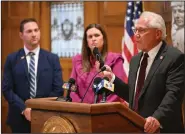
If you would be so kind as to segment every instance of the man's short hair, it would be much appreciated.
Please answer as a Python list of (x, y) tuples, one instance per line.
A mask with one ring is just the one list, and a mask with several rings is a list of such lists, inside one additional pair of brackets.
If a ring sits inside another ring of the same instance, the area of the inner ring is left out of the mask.
[(24, 28), (24, 25), (29, 22), (34, 22), (38, 24), (36, 20), (37, 19), (31, 18), (25, 18), (27, 19), (22, 20), (20, 24), (20, 32), (23, 32)]

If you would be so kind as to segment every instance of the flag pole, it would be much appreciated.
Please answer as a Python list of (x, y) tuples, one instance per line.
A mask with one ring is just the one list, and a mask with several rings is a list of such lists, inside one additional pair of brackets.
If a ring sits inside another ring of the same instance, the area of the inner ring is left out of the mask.
[(142, 3), (142, 7), (143, 11), (145, 11), (144, 0)]

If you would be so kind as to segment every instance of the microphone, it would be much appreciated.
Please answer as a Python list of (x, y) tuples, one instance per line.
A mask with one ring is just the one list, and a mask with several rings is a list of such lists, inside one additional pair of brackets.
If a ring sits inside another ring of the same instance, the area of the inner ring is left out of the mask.
[[(65, 91), (67, 91), (66, 100), (67, 101), (71, 102), (72, 100), (70, 96), (71, 90), (71, 88), (74, 84), (75, 86), (75, 79), (71, 78), (70, 78), (68, 82), (69, 83), (69, 87), (68, 90)], [(74, 89), (73, 88), (73, 90), (74, 90)]]
[(82, 103), (89, 89), (92, 82), (97, 75), (101, 72), (106, 70), (106, 67), (104, 65), (100, 70), (100, 71), (95, 74), (92, 79), (87, 89), (86, 90), (85, 94), (84, 95), (81, 100), (81, 104)]
[(94, 57), (95, 55), (96, 60), (100, 62), (100, 67), (101, 69), (104, 65), (104, 62), (99, 51), (97, 47), (94, 47), (93, 51)]
[[(105, 89), (101, 92), (103, 92), (102, 95), (102, 99), (101, 103), (105, 103), (106, 101), (106, 97), (107, 93), (106, 93)], [(104, 77), (104, 80), (110, 81), (109, 80), (107, 77)]]
[(62, 96), (57, 98), (57, 101), (62, 101), (71, 102), (72, 100), (70, 96), (71, 91), (74, 92), (76, 92), (77, 88), (75, 84), (75, 79), (71, 78), (70, 78), (68, 82), (63, 84), (62, 88), (65, 90), (66, 90), (66, 97), (64, 97)]
[(114, 92), (114, 84), (109, 82), (109, 81), (105, 79), (101, 79), (103, 80), (98, 84), (96, 91), (97, 92), (102, 92), (104, 88), (105, 90), (106, 88), (106, 92), (107, 90), (113, 92)]
[(72, 83), (71, 90), (70, 87), (70, 83), (64, 83), (62, 87), (66, 90), (70, 90), (69, 89), (73, 92), (76, 92), (77, 90), (77, 86), (73, 84)]
[(98, 92), (96, 92), (96, 89), (98, 85), (102, 80), (102, 78), (98, 77), (97, 76), (94, 80), (92, 87), (93, 90), (95, 94), (94, 99), (94, 103), (97, 103), (98, 96)]
[(96, 89), (96, 91), (98, 94), (102, 94), (102, 99), (101, 103), (105, 103), (106, 101), (106, 99), (107, 93), (108, 95), (111, 90), (113, 93), (114, 89), (114, 84), (113, 84), (109, 82), (107, 77), (106, 77), (103, 79), (102, 80), (98, 85)]

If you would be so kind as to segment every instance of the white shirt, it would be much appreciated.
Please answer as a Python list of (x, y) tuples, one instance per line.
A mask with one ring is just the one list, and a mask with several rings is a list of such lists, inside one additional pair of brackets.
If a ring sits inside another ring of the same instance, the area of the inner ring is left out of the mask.
[(29, 52), (32, 52), (36, 55), (33, 55), (35, 60), (35, 74), (36, 80), (35, 85), (36, 89), (34, 90), (37, 90), (37, 72), (38, 62), (39, 56), (40, 46), (39, 46), (33, 50), (31, 51), (29, 51), (24, 45), (24, 49), (26, 56), (27, 63), (28, 67), (28, 72), (29, 70), (29, 66), (31, 57), (29, 56), (28, 55)]
[[(158, 45), (151, 49), (148, 53), (149, 57), (148, 56), (147, 63), (148, 63), (146, 68), (145, 79), (146, 81), (146, 78), (150, 69), (155, 58), (162, 44), (162, 40)], [(136, 90), (138, 79), (138, 77), (140, 69), (142, 59), (143, 59), (144, 55), (144, 53), (140, 61), (140, 63), (137, 73), (136, 81), (135, 86), (135, 90), (134, 95), (135, 97)]]

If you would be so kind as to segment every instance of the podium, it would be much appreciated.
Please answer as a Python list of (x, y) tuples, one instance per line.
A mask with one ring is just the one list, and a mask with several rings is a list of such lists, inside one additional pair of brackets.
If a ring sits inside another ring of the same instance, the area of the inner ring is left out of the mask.
[(30, 99), (26, 101), (26, 106), (32, 108), (31, 117), (31, 132), (34, 133), (79, 133), (83, 132), (88, 133), (118, 133), (143, 132), (144, 125), (145, 119), (133, 111), (123, 104), (119, 102), (104, 103), (92, 104), (82, 103), (66, 102), (56, 101), (56, 96), (51, 98), (46, 98)]

